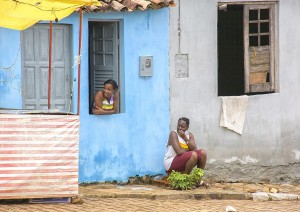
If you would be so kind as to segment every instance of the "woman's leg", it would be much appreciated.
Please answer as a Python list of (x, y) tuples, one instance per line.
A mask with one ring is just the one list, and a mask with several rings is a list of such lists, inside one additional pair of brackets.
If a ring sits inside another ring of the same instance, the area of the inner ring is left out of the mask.
[(187, 162), (185, 166), (185, 172), (183, 173), (189, 174), (190, 174), (190, 173), (192, 170), (197, 164), (198, 159), (197, 159), (198, 157), (196, 152), (194, 151), (192, 151), (192, 154), (190, 158)]
[(201, 150), (196, 150), (198, 156), (197, 167), (203, 169), (204, 169), (206, 164), (207, 154), (203, 149), (199, 149)]
[(192, 170), (197, 164), (197, 153), (194, 151), (189, 151), (179, 155), (175, 156), (174, 161), (173, 159), (170, 169), (167, 171), (169, 172), (173, 171), (172, 170), (180, 172), (189, 174)]

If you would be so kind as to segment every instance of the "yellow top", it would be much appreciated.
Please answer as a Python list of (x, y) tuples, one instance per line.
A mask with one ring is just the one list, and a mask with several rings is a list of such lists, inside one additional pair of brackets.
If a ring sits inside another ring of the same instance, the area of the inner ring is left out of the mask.
[[(167, 171), (170, 169), (172, 162), (177, 154), (176, 153), (172, 146), (173, 145), (168, 145), (166, 151), (164, 158), (164, 166)], [(188, 150), (188, 146), (187, 145), (177, 132), (177, 130), (174, 130), (176, 133), (178, 137), (180, 147), (184, 149)], [(185, 131), (185, 133), (188, 139), (189, 139), (189, 132), (187, 131)]]
[(183, 149), (188, 150), (189, 149), (187, 144), (185, 142), (184, 144), (180, 142), (180, 147)]
[[(190, 148), (188, 146), (182, 137), (178, 134), (177, 130), (175, 130), (176, 133), (178, 137), (180, 147), (183, 149), (187, 150)], [(187, 131), (185, 131), (185, 133), (188, 139), (189, 139), (189, 132)]]
[(102, 102), (102, 109), (107, 110), (112, 110), (114, 105), (113, 106), (114, 102), (114, 95), (112, 95), (109, 102), (108, 101), (105, 97), (104, 100)]

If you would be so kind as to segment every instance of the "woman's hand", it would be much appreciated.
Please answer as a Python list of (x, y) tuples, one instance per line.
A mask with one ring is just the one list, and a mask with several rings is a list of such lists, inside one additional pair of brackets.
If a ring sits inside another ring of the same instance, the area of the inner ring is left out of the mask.
[(188, 141), (188, 139), (184, 131), (183, 130), (179, 130), (179, 132), (178, 132), (181, 138), (186, 142)]
[(94, 115), (95, 114), (97, 115), (101, 114), (103, 109), (97, 106), (95, 106), (92, 111)]
[(92, 111), (93, 113), (93, 114), (98, 115), (113, 114), (117, 112), (113, 109), (114, 110), (105, 110), (98, 106), (95, 106)]

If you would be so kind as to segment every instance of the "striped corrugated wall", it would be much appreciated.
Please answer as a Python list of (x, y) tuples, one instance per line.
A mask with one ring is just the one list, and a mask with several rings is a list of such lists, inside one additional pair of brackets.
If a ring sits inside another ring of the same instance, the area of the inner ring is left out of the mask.
[(78, 155), (79, 133), (79, 116), (75, 115), (28, 115), (0, 114), (0, 199), (46, 198), (49, 197), (69, 197), (78, 195)]

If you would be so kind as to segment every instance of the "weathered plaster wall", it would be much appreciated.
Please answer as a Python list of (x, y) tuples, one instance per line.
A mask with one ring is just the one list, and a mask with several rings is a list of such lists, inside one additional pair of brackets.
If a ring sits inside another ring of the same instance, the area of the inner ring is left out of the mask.
[[(166, 140), (169, 132), (169, 54), (169, 8), (163, 9), (127, 13), (99, 13), (84, 14), (83, 20), (81, 78), (80, 140), (79, 161), (79, 182), (85, 182), (114, 180), (121, 181), (126, 181), (129, 176), (164, 173), (163, 160)], [(88, 115), (88, 20), (120, 20), (121, 36), (121, 96), (124, 108), (122, 113), (111, 115)], [(0, 29), (0, 64), (4, 66), (13, 63), (20, 45), (20, 31)], [(21, 95), (12, 89), (10, 85), (4, 86), (0, 85), (0, 107), (22, 108), (22, 100)], [(78, 54), (78, 27), (79, 21), (77, 13), (59, 22), (72, 25), (72, 53), (71, 58)], [(153, 76), (147, 78), (139, 76), (139, 56), (149, 56), (153, 56)], [(21, 59), (20, 54), (14, 69), (21, 78)], [(77, 86), (74, 86), (73, 112), (77, 107)], [(75, 69), (73, 77), (77, 77), (77, 69)], [(0, 69), (0, 77), (4, 73)]]
[(11, 30), (3, 28), (0, 28), (0, 108), (13, 108), (18, 109), (22, 108), (22, 101), (21, 96), (22, 92), (21, 85), (21, 60), (20, 37), (20, 32), (16, 30)]
[[(299, 38), (300, 30), (300, 16), (298, 12), (300, 8), (300, 2), (296, 0), (288, 0), (280, 1), (278, 5), (278, 19), (277, 24), (279, 49), (277, 50), (278, 54), (278, 77), (279, 87), (278, 92), (273, 94), (249, 96), (249, 100), (243, 134), (240, 135), (219, 126), (221, 107), (221, 99), (217, 93), (217, 72), (218, 68), (217, 47), (217, 0), (176, 0), (177, 7), (170, 11), (170, 100), (171, 128), (175, 128), (179, 117), (185, 116), (191, 119), (190, 130), (194, 133), (198, 146), (208, 150), (208, 164), (206, 170), (206, 176), (220, 181), (257, 181), (261, 180), (278, 181), (300, 181), (299, 163), (300, 159), (300, 134), (299, 130), (300, 124), (300, 100), (298, 96), (300, 89), (300, 77), (299, 73), (300, 61), (300, 42)], [(189, 78), (175, 78), (175, 71), (174, 58), (177, 53), (188, 54), (189, 58)], [(178, 31), (178, 26), (180, 26), (180, 37)]]

